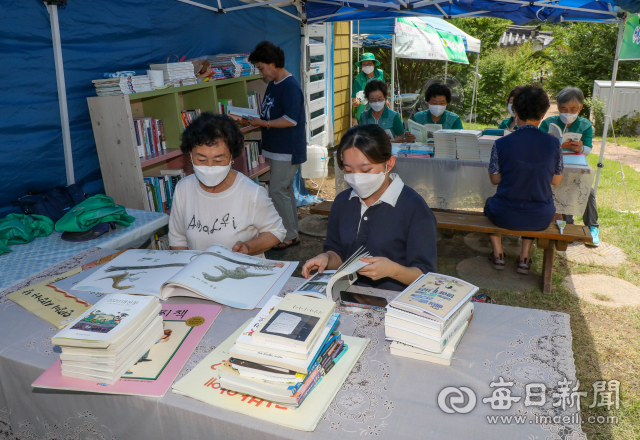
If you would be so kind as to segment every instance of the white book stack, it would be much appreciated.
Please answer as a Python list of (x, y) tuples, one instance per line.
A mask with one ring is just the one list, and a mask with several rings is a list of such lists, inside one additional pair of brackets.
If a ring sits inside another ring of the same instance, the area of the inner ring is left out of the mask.
[(482, 130), (459, 130), (455, 135), (457, 155), (458, 160), (471, 161), (480, 161), (479, 140), (482, 135)]
[(117, 77), (115, 78), (110, 78), (94, 80), (92, 82), (96, 90), (96, 94), (99, 96), (103, 96), (120, 95), (133, 93), (133, 89), (131, 88), (130, 77)]
[(496, 140), (500, 139), (500, 136), (495, 136), (483, 135), (479, 140), (480, 160), (487, 163), (490, 162), (491, 156), (491, 152), (494, 144)]
[(111, 384), (115, 383), (123, 374), (143, 357), (163, 335), (163, 321), (159, 313), (162, 307), (156, 297), (121, 294), (112, 294), (106, 296), (86, 312), (53, 337), (52, 342), (61, 347), (62, 352), (60, 356), (63, 376)]
[(151, 70), (162, 70), (164, 73), (164, 78), (165, 84), (172, 83), (175, 85), (188, 85), (197, 83), (197, 79), (195, 75), (193, 63), (191, 62), (175, 62), (177, 63), (154, 64), (149, 65)]
[(137, 93), (155, 90), (153, 83), (151, 79), (148, 75), (139, 75), (130, 77), (130, 82), (134, 93)]
[(455, 135), (459, 130), (442, 129), (434, 132), (434, 141), (435, 145), (434, 150), (434, 159), (456, 159), (456, 146)]

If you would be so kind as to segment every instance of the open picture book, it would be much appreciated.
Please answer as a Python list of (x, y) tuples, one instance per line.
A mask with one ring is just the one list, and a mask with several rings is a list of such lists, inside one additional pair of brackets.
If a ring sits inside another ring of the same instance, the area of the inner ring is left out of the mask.
[(431, 145), (432, 147), (434, 144), (434, 137), (433, 133), (443, 128), (441, 124), (426, 124), (422, 125), (410, 119), (407, 122), (407, 127), (408, 131), (416, 137), (416, 141), (419, 142)]
[(357, 279), (357, 271), (370, 264), (360, 261), (361, 258), (369, 258), (372, 256), (361, 246), (355, 253), (336, 270), (326, 271), (314, 275), (296, 289), (293, 293), (295, 293), (331, 301), (336, 301), (339, 297), (340, 291), (346, 291)]
[(74, 286), (72, 290), (79, 291), (152, 295), (164, 300), (176, 296), (187, 296), (209, 300), (232, 307), (242, 309), (254, 309), (267, 294), (278, 294), (297, 266), (298, 262), (274, 261), (232, 252), (224, 246), (214, 245), (203, 252), (193, 251), (128, 250)]
[[(582, 135), (578, 133), (567, 132), (565, 128), (564, 132), (558, 125), (554, 123), (549, 123), (549, 132), (547, 132), (560, 140), (561, 145), (568, 141), (568, 140), (572, 140), (576, 142), (581, 140)], [(575, 151), (570, 149), (563, 149), (563, 153), (575, 153)]]
[(243, 118), (248, 119), (252, 118), (256, 119), (260, 119), (260, 117), (257, 110), (248, 108), (236, 107), (229, 105), (227, 109), (228, 115), (234, 119), (238, 120)]

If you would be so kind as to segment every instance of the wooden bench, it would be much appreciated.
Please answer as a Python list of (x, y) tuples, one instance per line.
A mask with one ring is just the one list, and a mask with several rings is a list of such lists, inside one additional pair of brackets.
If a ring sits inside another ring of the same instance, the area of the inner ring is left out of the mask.
[[(548, 228), (542, 231), (513, 231), (500, 228), (493, 224), (482, 212), (453, 210), (432, 209), (436, 217), (438, 228), (482, 233), (531, 237), (537, 239), (537, 247), (544, 249), (542, 273), (542, 290), (545, 294), (551, 291), (553, 264), (556, 250), (561, 251), (566, 251), (568, 244), (573, 242), (592, 243), (592, 237), (588, 226), (567, 225), (561, 235), (554, 221)], [(329, 215), (333, 203), (325, 201), (310, 208), (310, 214)]]

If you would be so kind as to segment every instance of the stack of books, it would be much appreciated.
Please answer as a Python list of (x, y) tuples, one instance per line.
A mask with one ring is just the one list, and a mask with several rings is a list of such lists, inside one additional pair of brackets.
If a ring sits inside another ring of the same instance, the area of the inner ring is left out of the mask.
[(145, 355), (163, 335), (163, 321), (160, 315), (161, 307), (158, 298), (150, 296), (136, 296), (124, 294), (111, 294), (106, 296), (52, 338), (53, 343), (60, 346), (62, 351), (60, 357), (63, 376), (109, 384), (113, 384), (132, 366), (143, 359)]
[(455, 135), (460, 130), (441, 129), (433, 133), (435, 143), (434, 152), (434, 159), (456, 159), (456, 146)]
[(398, 156), (401, 157), (426, 158), (430, 158), (434, 153), (434, 149), (433, 144), (423, 143), (404, 143), (400, 144), (392, 144), (392, 147), (398, 147)]
[(155, 90), (152, 80), (148, 75), (138, 75), (129, 77), (133, 93), (137, 93)]
[(137, 76), (131, 75), (119, 77), (94, 80), (92, 82), (96, 90), (97, 96), (105, 96), (129, 94), (155, 90), (155, 89), (151, 80), (147, 75), (141, 75)]
[(226, 75), (231, 73), (232, 77), (238, 77), (250, 75), (254, 73), (255, 68), (248, 60), (249, 53), (236, 53), (234, 54), (218, 54), (214, 56), (209, 56), (208, 59), (213, 67), (221, 68)]
[(455, 135), (457, 155), (458, 160), (471, 161), (480, 161), (479, 140), (482, 135), (482, 130), (459, 130)]
[(433, 273), (429, 273), (420, 277), (388, 305), (385, 317), (385, 328), (386, 338), (393, 341), (391, 345), (391, 354), (446, 365), (450, 365), (455, 351), (473, 316), (474, 305), (471, 298), (479, 288), (456, 278)]
[(266, 163), (266, 159), (262, 156), (259, 141), (251, 141), (249, 142), (245, 142), (245, 154), (247, 169), (248, 171), (252, 171), (254, 168), (258, 168), (261, 165)]
[(226, 77), (222, 70), (223, 69), (221, 69), (217, 67), (212, 67), (212, 71), (211, 76), (210, 75), (211, 80), (219, 80), (226, 79)]
[(183, 128), (183, 130), (195, 120), (195, 119), (201, 115), (201, 111), (200, 109), (196, 109), (194, 110), (190, 110), (182, 111), (181, 113), (181, 117)]
[(501, 136), (487, 135), (483, 135), (479, 140), (480, 161), (488, 163), (490, 162), (491, 156), (491, 152), (494, 144), (496, 140), (500, 139)]
[(147, 192), (149, 208), (153, 212), (165, 212), (172, 208), (172, 204), (175, 188), (179, 180), (185, 176), (184, 170), (181, 169), (177, 170), (160, 170), (160, 174), (155, 176), (147, 176), (143, 178)]
[(166, 141), (164, 131), (163, 120), (148, 117), (146, 118), (135, 118), (133, 119), (139, 158), (142, 157), (160, 153), (162, 150), (166, 150)]
[(164, 73), (164, 78), (165, 84), (171, 83), (175, 86), (184, 86), (198, 83), (194, 71), (194, 67), (193, 63), (189, 61), (190, 62), (182, 62), (159, 64), (150, 64), (150, 70), (162, 70)]
[(291, 293), (284, 298), (272, 297), (266, 305), (238, 337), (229, 352), (231, 357), (217, 369), (221, 387), (228, 390), (244, 393), (285, 406), (296, 408), (308, 397), (314, 388), (342, 357), (348, 351), (348, 345), (343, 341), (340, 333), (335, 331), (340, 316), (335, 311), (335, 302), (310, 297), (295, 293)]

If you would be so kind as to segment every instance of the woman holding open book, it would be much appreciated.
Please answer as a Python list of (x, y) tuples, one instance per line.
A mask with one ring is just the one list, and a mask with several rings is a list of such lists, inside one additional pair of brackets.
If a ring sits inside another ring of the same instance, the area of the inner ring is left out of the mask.
[(416, 122), (422, 125), (429, 124), (438, 124), (442, 126), (442, 129), (455, 129), (453, 130), (463, 129), (462, 121), (458, 115), (452, 112), (446, 110), (447, 105), (451, 102), (451, 92), (448, 86), (442, 83), (434, 83), (429, 86), (425, 93), (425, 101), (428, 105), (429, 109), (424, 111), (419, 112), (413, 115), (411, 119)]
[(271, 200), (262, 188), (242, 174), (231, 169), (233, 160), (241, 155), (244, 148), (244, 138), (237, 125), (229, 116), (205, 112), (183, 131), (181, 150), (190, 154), (193, 165), (194, 174), (180, 180), (175, 189), (169, 224), (169, 243), (172, 250), (205, 250), (215, 244), (226, 246), (236, 252), (252, 255), (263, 256), (263, 252), (283, 241), (286, 232), (282, 222)]
[[(553, 133), (550, 128), (553, 124), (557, 127), (555, 131), (558, 137), (561, 133), (563, 140), (568, 132), (578, 136), (568, 136), (567, 140), (561, 144), (564, 152), (588, 155), (592, 148), (593, 128), (589, 120), (578, 116), (584, 105), (584, 94), (579, 88), (571, 87), (566, 87), (558, 93), (556, 100), (559, 112), (559, 116), (552, 116), (544, 120), (540, 126), (540, 130)], [(593, 246), (599, 246), (599, 226), (595, 192), (592, 188), (583, 217), (584, 224), (589, 227), (593, 241)], [(564, 220), (571, 225), (574, 221), (572, 215), (563, 215)]]
[[(496, 195), (488, 198), (485, 204), (484, 212), (491, 222), (502, 228), (523, 231), (539, 231), (548, 228), (555, 215), (555, 207), (551, 185), (557, 185), (562, 181), (564, 167), (559, 140), (538, 128), (542, 119), (549, 108), (549, 96), (540, 86), (524, 86), (512, 103), (518, 130), (495, 141), (493, 146), (489, 168), (489, 176), (492, 183), (498, 186)], [(494, 269), (504, 269), (505, 261), (499, 234), (490, 234), (493, 251), (489, 258)], [(517, 272), (527, 274), (531, 267), (530, 251), (533, 243), (533, 238), (522, 237), (522, 251), (518, 261)]]
[(436, 221), (434, 215), (422, 197), (403, 183), (399, 176), (391, 173), (395, 164), (395, 158), (392, 154), (389, 137), (379, 125), (370, 124), (353, 127), (342, 137), (337, 154), (338, 166), (345, 172), (345, 179), (352, 189), (346, 190), (337, 195), (331, 209), (323, 253), (307, 261), (303, 267), (302, 274), (308, 279), (314, 270), (320, 272), (337, 269), (362, 246), (374, 257), (361, 260), (370, 264), (360, 270), (357, 284), (383, 289), (400, 291), (424, 273), (435, 271), (437, 262), (436, 235)]

